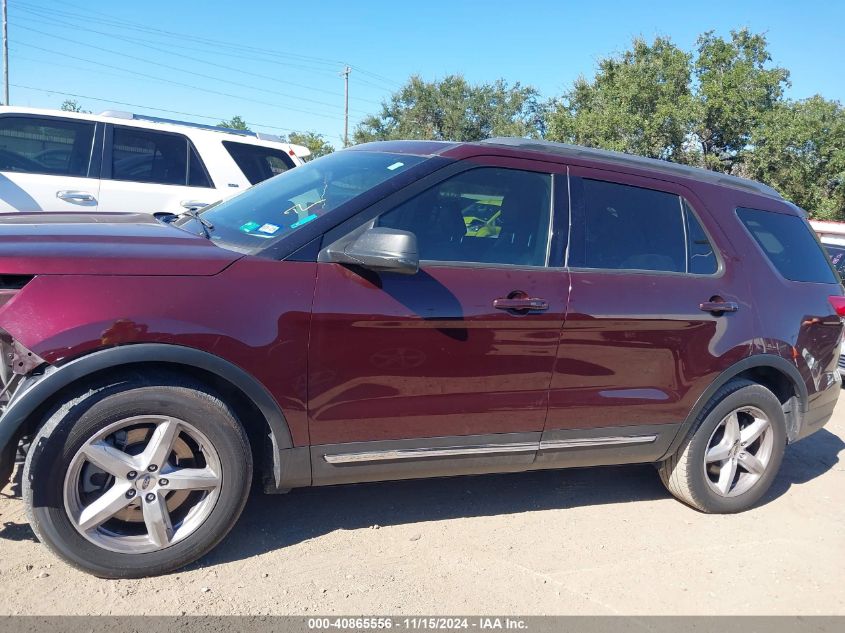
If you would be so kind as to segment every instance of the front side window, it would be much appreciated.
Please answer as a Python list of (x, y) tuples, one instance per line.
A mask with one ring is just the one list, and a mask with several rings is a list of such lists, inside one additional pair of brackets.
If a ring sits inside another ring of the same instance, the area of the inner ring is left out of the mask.
[(10, 117), (0, 117), (0, 171), (81, 177), (98, 176), (98, 174), (89, 174), (95, 125), (91, 122), (49, 118), (31, 117)]
[(208, 187), (211, 185), (195, 149), (186, 136), (133, 128), (115, 127), (113, 132), (112, 155), (112, 179), (117, 180), (168, 185)]
[(278, 149), (229, 141), (223, 141), (223, 145), (250, 183), (254, 185), (286, 171), (294, 167), (294, 163), (286, 153)]
[(829, 260), (811, 229), (804, 219), (799, 216), (746, 208), (737, 208), (736, 213), (751, 235), (781, 275), (788, 280), (804, 282), (833, 283), (837, 281)]
[(380, 216), (377, 225), (413, 232), (417, 237), (420, 260), (546, 266), (551, 208), (551, 175), (504, 168), (480, 167), (454, 176)]
[(598, 180), (573, 178), (573, 189), (581, 192), (574, 197), (572, 236), (569, 251), (568, 266), (575, 268), (618, 270), (635, 270), (701, 274), (714, 274), (719, 266), (711, 243), (690, 207), (678, 194)]

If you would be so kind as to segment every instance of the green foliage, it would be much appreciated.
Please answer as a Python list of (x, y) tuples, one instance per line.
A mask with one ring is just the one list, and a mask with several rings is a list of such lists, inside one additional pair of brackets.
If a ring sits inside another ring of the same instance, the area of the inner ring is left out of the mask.
[(720, 171), (729, 172), (744, 161), (753, 128), (765, 113), (769, 112), (782, 97), (784, 87), (788, 85), (789, 72), (779, 67), (767, 68), (771, 58), (768, 52), (765, 36), (752, 34), (746, 29), (731, 32), (731, 40), (727, 41), (710, 31), (699, 37), (695, 66), (695, 76), (697, 84), (695, 125), (692, 131), (699, 145), (703, 166)]
[(290, 143), (305, 146), (310, 150), (312, 159), (320, 157), (334, 152), (334, 147), (328, 143), (323, 135), (313, 131), (306, 131), (304, 132), (293, 132), (288, 135), (287, 140)]
[(84, 113), (91, 113), (91, 110), (84, 110), (81, 106), (76, 100), (67, 99), (61, 104), (60, 109), (63, 111), (69, 112)]
[(536, 89), (518, 84), (511, 86), (502, 79), (489, 84), (472, 85), (459, 75), (450, 75), (441, 80), (428, 82), (417, 76), (412, 76), (406, 84), (387, 101), (383, 102), (380, 114), (367, 117), (354, 130), (353, 138), (356, 143), (378, 140), (409, 139), (472, 141), (500, 135), (537, 137), (542, 132), (543, 114)]
[(802, 101), (779, 103), (764, 115), (751, 134), (750, 144), (753, 150), (748, 152), (743, 174), (773, 186), (798, 205), (813, 212), (816, 218), (845, 220), (845, 109), (838, 103), (815, 96)]
[(577, 80), (572, 89), (553, 105), (548, 118), (548, 138), (556, 140), (632, 153), (649, 157), (676, 160), (683, 160), (685, 141), (691, 126), (694, 108), (690, 87), (691, 57), (666, 38), (658, 38), (650, 45), (641, 39), (635, 39), (632, 48), (620, 56), (601, 60), (595, 78), (591, 81), (582, 77)]
[(845, 220), (845, 116), (841, 105), (818, 96), (802, 101), (786, 101), (783, 90), (789, 85), (789, 71), (772, 63), (765, 36), (744, 29), (732, 32), (727, 40), (708, 31), (698, 38), (695, 51), (686, 54), (667, 38), (657, 37), (652, 44), (635, 38), (630, 49), (619, 55), (601, 60), (593, 79), (579, 78), (564, 95), (550, 103), (547, 116), (548, 138), (680, 162), (761, 180), (779, 190), (784, 196), (818, 217)]
[(217, 124), (218, 127), (233, 129), (237, 130), (250, 131), (250, 129), (242, 117), (236, 115), (228, 120), (224, 120)]

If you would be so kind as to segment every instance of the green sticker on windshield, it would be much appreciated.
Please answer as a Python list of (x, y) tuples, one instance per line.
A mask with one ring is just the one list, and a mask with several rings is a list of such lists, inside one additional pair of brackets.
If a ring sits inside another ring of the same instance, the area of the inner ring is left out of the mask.
[(241, 231), (248, 233), (253, 231), (260, 227), (261, 223), (251, 221), (246, 223), (239, 227)]

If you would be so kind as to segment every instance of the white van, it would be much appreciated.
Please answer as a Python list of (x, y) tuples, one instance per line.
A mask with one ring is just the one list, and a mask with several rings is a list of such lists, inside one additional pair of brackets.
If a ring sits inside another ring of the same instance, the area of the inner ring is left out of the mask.
[(98, 115), (0, 105), (0, 212), (28, 211), (184, 212), (230, 197), (261, 181), (299, 165), (310, 152), (307, 148), (286, 143), (276, 136), (145, 116), (125, 112), (107, 111)]

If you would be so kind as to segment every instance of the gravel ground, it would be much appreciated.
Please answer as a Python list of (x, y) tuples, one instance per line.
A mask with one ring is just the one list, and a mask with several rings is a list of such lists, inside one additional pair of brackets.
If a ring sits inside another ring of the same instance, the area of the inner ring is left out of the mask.
[(0, 497), (0, 614), (255, 614), (770, 614), (845, 614), (845, 470), (839, 457), (845, 445), (845, 397), (828, 428), (789, 448), (778, 479), (763, 504), (751, 511), (734, 516), (707, 516), (670, 499), (651, 466), (614, 467), (308, 489), (277, 496), (253, 495), (237, 527), (215, 551), (187, 569), (164, 577), (127, 581), (102, 581), (69, 568), (36, 542), (12, 485)]

